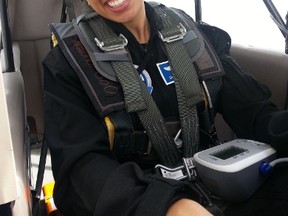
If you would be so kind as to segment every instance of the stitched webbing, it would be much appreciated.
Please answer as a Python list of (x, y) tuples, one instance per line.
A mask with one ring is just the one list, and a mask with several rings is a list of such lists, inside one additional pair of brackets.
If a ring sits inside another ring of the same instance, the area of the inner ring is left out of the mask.
[[(157, 106), (152, 98), (148, 93), (145, 85), (140, 78), (132, 63), (126, 62), (112, 62), (112, 66), (123, 89), (127, 111), (130, 112), (137, 112), (141, 122), (146, 130), (152, 144), (157, 153), (162, 160), (163, 164), (171, 167), (179, 164), (181, 160), (180, 154), (173, 141), (169, 135), (165, 126), (163, 118)], [(200, 86), (195, 68), (185, 47), (181, 39), (172, 42), (164, 43), (173, 73), (176, 88), (182, 132), (182, 138), (184, 143), (183, 148), (183, 156), (188, 158), (193, 156), (198, 150), (199, 135), (198, 131), (199, 127), (196, 104), (202, 100), (202, 96)], [(89, 22), (96, 36), (103, 46), (113, 46), (122, 42), (122, 39), (113, 32), (100, 17), (93, 17)], [(164, 27), (161, 33), (164, 38), (178, 34), (180, 29), (178, 21), (181, 21), (177, 15), (172, 11), (157, 7), (158, 13), (162, 18)], [(101, 28), (101, 32), (96, 30)]]
[[(169, 134), (165, 125), (164, 120), (158, 108), (151, 95), (149, 94), (145, 85), (131, 62), (112, 62), (111, 64), (115, 71), (117, 77), (123, 89), (126, 107), (128, 112), (137, 112), (138, 115), (148, 135), (150, 140), (162, 163), (169, 167), (179, 166), (181, 162), (181, 157), (177, 148)], [(110, 46), (119, 43), (118, 38), (119, 38), (106, 24), (101, 18), (96, 17), (88, 21), (97, 37), (99, 41), (103, 41), (104, 45)], [(101, 31), (95, 30), (101, 28)]]
[[(189, 55), (181, 39), (176, 41), (164, 42), (166, 50), (172, 70), (176, 88), (179, 110), (180, 119), (182, 132), (183, 146), (183, 156), (188, 158), (193, 156), (198, 150), (199, 134), (198, 132), (199, 128), (198, 118), (196, 106), (198, 102), (202, 101), (202, 97), (201, 90), (196, 71)], [(183, 27), (179, 24), (179, 17), (173, 12), (168, 9), (165, 10), (161, 7), (157, 7), (156, 9), (161, 17), (164, 25), (164, 27), (161, 33), (164, 38), (168, 37), (174, 34), (179, 34), (179, 30)]]
[[(187, 101), (188, 106), (193, 106), (202, 100), (200, 84), (199, 83), (197, 73), (189, 55), (182, 41), (183, 40), (177, 40), (172, 42), (166, 42), (164, 43), (171, 66), (174, 71), (175, 75), (179, 82)], [(162, 18), (162, 22), (164, 26), (163, 30), (161, 30), (161, 34), (162, 34), (164, 38), (168, 37), (174, 34), (178, 34), (181, 28), (180, 23), (182, 21), (174, 12), (167, 8), (165, 11), (163, 7), (157, 7), (155, 8), (158, 12), (158, 13)], [(193, 41), (189, 43), (193, 43)]]
[(181, 125), (183, 145), (183, 156), (187, 158), (192, 157), (198, 150), (199, 134), (198, 136), (199, 129), (198, 116), (196, 106), (196, 104), (202, 100), (198, 79), (193, 65), (189, 68), (188, 66), (191, 61), (186, 51), (182, 49), (183, 45), (182, 41), (177, 41), (169, 43), (164, 43), (170, 61), (170, 65), (172, 69), (174, 78), (177, 95), (179, 111)]
[[(119, 62), (120, 63), (116, 62), (112, 64), (116, 74), (122, 87), (124, 92), (124, 96), (129, 94), (142, 95), (142, 98), (145, 102), (147, 108), (143, 110), (137, 110), (137, 113), (143, 125), (146, 130), (152, 144), (155, 150), (161, 159), (161, 162), (167, 166), (172, 167), (178, 165), (180, 165), (181, 159), (175, 144), (169, 135), (162, 116), (158, 108), (151, 95), (148, 93), (147, 88), (141, 79), (136, 69), (128, 69), (128, 66), (126, 69), (122, 68), (126, 66)], [(136, 82), (140, 84), (141, 89), (133, 88), (133, 83), (137, 83)], [(136, 104), (138, 102), (133, 100), (132, 104)], [(134, 98), (135, 100), (139, 100), (139, 98)], [(126, 97), (125, 98), (125, 102), (127, 102)], [(124, 89), (124, 88), (126, 89), (126, 94)], [(141, 92), (135, 92), (139, 90)]]

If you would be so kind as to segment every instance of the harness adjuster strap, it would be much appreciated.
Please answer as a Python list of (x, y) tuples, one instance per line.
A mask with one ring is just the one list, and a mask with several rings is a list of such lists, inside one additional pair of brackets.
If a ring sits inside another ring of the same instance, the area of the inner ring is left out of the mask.
[(177, 24), (174, 28), (167, 30), (158, 31), (159, 36), (162, 41), (165, 42), (170, 43), (175, 41), (182, 40), (186, 34), (186, 29), (181, 22), (178, 26)]
[(127, 44), (128, 44), (128, 40), (127, 39), (123, 34), (119, 34), (119, 36), (117, 37), (112, 38), (108, 39), (105, 41), (101, 41), (96, 37), (95, 36), (94, 40), (96, 43), (96, 44), (101, 50), (106, 52), (111, 51), (122, 49), (124, 49)]

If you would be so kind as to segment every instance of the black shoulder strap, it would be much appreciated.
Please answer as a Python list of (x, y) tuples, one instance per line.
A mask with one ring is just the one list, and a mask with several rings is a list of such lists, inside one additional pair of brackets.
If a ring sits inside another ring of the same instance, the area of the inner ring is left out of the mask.
[[(194, 31), (188, 31), (187, 34), (190, 37), (184, 37), (183, 41), (184, 41), (188, 52), (201, 80), (215, 79), (215, 77), (220, 77), (224, 74), (222, 67), (218, 58), (209, 42), (202, 36), (192, 19), (182, 11), (174, 9), (174, 11), (183, 21), (185, 28), (190, 28)], [(87, 63), (89, 68), (91, 69), (91, 62), (96, 69), (97, 74), (105, 79), (109, 80), (114, 85), (108, 90), (116, 91), (117, 87), (117, 79), (114, 71), (110, 63), (111, 60), (126, 61), (130, 61), (127, 52), (114, 54), (103, 53), (94, 41), (94, 37), (90, 37), (92, 33), (91, 29), (86, 22), (80, 22), (82, 21), (98, 15), (96, 13), (92, 14), (85, 14), (77, 18), (77, 22), (86, 32), (83, 37), (91, 38), (93, 39), (87, 40), (88, 46), (88, 51), (85, 46), (86, 51), (85, 55), (82, 55), (82, 59)], [(80, 43), (79, 39), (76, 35), (75, 29), (71, 23), (66, 23), (64, 24), (51, 24), (50, 28), (57, 38), (59, 44), (67, 58), (71, 61), (74, 68), (78, 73), (82, 81), (84, 86), (91, 86), (91, 80), (89, 79), (90, 75), (86, 71), (81, 68), (79, 62), (74, 61), (80, 61), (78, 57), (77, 58), (73, 57), (75, 49), (75, 45), (71, 47), (72, 43), (78, 43), (77, 47), (76, 54), (81, 56), (81, 51), (83, 47)], [(97, 95), (96, 89), (94, 89), (92, 94), (89, 93), (94, 104), (101, 116), (105, 116), (110, 112), (114, 110), (118, 110), (123, 108), (123, 97), (116, 100), (109, 106), (106, 104), (102, 103), (101, 96)], [(186, 38), (196, 37), (199, 38), (200, 46), (197, 48), (189, 46), (190, 43), (186, 43)], [(155, 7), (159, 7), (159, 4), (154, 4)], [(119, 40), (122, 44), (122, 39), (120, 36)], [(94, 98), (98, 96), (98, 100)], [(90, 88), (86, 87), (91, 90)]]

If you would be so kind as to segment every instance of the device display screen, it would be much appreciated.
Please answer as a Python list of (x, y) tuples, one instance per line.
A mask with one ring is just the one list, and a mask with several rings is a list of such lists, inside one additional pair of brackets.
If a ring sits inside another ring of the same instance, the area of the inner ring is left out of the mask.
[(229, 146), (229, 147), (224, 149), (211, 154), (213, 156), (219, 158), (223, 160), (225, 160), (232, 157), (237, 155), (246, 151), (246, 149), (241, 148), (234, 146)]

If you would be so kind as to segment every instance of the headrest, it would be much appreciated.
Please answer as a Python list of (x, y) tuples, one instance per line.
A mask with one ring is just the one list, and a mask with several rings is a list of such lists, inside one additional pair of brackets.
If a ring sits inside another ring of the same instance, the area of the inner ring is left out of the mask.
[(60, 20), (63, 1), (61, 0), (8, 0), (8, 10), (10, 21), (11, 28), (12, 40), (19, 41), (40, 39), (50, 37), (50, 33), (48, 28), (48, 24), (54, 22), (59, 22)]

